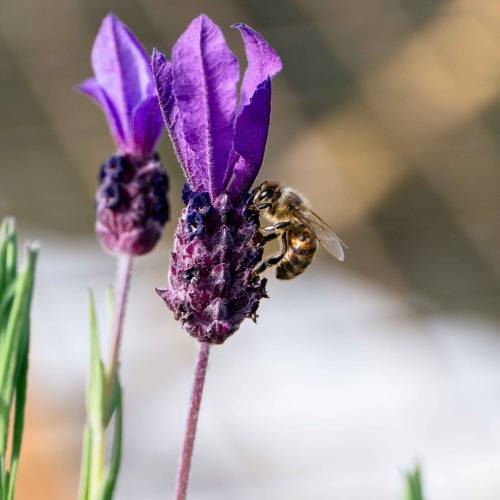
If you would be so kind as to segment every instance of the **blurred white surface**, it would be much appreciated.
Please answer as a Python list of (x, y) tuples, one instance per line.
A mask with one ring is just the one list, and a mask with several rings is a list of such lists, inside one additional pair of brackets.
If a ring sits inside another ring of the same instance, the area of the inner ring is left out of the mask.
[[(404, 292), (395, 294), (349, 275), (349, 259), (342, 265), (319, 260), (308, 273), (292, 282), (269, 281), (270, 300), (262, 302), (258, 324), (246, 321), (239, 332), (225, 344), (212, 349), (192, 471), (191, 500), (301, 499), (332, 500), (385, 500), (401, 498), (402, 471), (418, 460), (423, 464), (425, 485), (430, 499), (495, 500), (500, 496), (500, 337), (497, 325), (462, 313), (420, 317), (408, 307)], [(153, 255), (136, 261), (125, 334), (122, 377), (125, 390), (125, 447), (117, 500), (159, 500), (172, 495), (197, 344), (180, 329), (153, 290), (165, 283), (168, 258), (165, 242)], [(71, 243), (45, 234), (36, 292), (30, 389), (30, 410), (43, 403), (46, 412), (64, 416), (56, 421), (47, 420), (44, 425), (65, 444), (56, 460), (71, 466), (67, 482), (76, 494), (81, 431), (84, 417), (84, 394), (88, 360), (87, 287), (96, 291), (101, 323), (104, 328), (104, 289), (113, 279), (113, 259), (103, 256), (96, 243), (86, 241)]]

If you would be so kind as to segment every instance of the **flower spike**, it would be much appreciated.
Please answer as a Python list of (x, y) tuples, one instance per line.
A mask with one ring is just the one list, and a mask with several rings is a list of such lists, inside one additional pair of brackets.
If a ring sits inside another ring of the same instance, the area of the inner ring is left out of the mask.
[(99, 175), (100, 184), (96, 194), (96, 233), (104, 248), (114, 254), (141, 255), (150, 251), (161, 236), (163, 227), (169, 216), (169, 207), (166, 197), (168, 186), (168, 178), (155, 151), (164, 127), (161, 111), (157, 99), (149, 57), (140, 43), (128, 28), (113, 14), (108, 14), (104, 19), (94, 42), (91, 59), (95, 77), (84, 81), (77, 89), (96, 102), (104, 113), (118, 151), (102, 165)]
[(265, 281), (252, 271), (262, 256), (263, 238), (259, 231), (258, 214), (246, 206), (247, 193), (262, 164), (268, 132), (271, 108), (271, 79), (282, 69), (281, 60), (258, 32), (243, 24), (234, 25), (241, 33), (249, 62), (242, 81), (240, 98), (237, 104), (238, 62), (226, 43), (220, 28), (203, 14), (192, 21), (174, 45), (171, 62), (161, 53), (153, 51), (152, 66), (159, 102), (167, 128), (188, 183), (183, 195), (186, 205), (177, 227), (167, 288), (157, 291), (188, 333), (203, 342), (220, 344), (236, 331), (245, 318), (256, 319), (260, 299), (266, 296)]
[(185, 500), (195, 436), (210, 346), (223, 343), (236, 332), (246, 317), (256, 321), (260, 300), (266, 297), (266, 281), (253, 271), (262, 258), (265, 239), (259, 229), (259, 212), (248, 205), (249, 190), (262, 164), (268, 132), (271, 107), (271, 79), (281, 68), (281, 62), (276, 53), (258, 33), (243, 24), (234, 25), (242, 33), (249, 65), (244, 75), (238, 105), (237, 86), (239, 75), (238, 62), (226, 43), (221, 31), (207, 16), (201, 15), (190, 23), (173, 48), (171, 62), (158, 51), (153, 52), (152, 66), (159, 102), (168, 131), (187, 180), (181, 196), (186, 205), (178, 222), (166, 289), (156, 289), (158, 293), (188, 333), (199, 341), (200, 352), (196, 369), (175, 494), (176, 500)]

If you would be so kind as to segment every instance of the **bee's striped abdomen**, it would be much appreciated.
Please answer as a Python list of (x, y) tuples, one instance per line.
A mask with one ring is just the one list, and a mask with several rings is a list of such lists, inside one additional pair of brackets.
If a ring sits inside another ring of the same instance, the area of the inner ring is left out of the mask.
[(304, 272), (312, 261), (316, 250), (316, 235), (306, 226), (301, 224), (292, 227), (287, 232), (287, 249), (285, 254), (276, 269), (276, 278), (285, 280), (294, 278)]

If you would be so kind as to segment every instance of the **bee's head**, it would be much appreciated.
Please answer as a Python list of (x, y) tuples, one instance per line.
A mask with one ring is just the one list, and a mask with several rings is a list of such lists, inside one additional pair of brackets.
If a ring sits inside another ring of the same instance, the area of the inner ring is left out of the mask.
[(281, 186), (279, 182), (275, 181), (265, 181), (256, 187), (251, 193), (250, 200), (250, 204), (258, 208), (258, 207), (263, 205), (272, 204), (280, 196)]

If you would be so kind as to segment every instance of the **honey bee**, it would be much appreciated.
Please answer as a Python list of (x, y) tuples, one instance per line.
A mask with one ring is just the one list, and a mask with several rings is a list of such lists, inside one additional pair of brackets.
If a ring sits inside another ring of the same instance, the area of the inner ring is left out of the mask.
[(276, 266), (276, 278), (286, 280), (291, 279), (303, 273), (312, 261), (316, 251), (318, 241), (338, 260), (343, 261), (345, 256), (344, 252), (345, 244), (321, 218), (313, 212), (305, 198), (292, 188), (283, 186), (278, 181), (265, 181), (254, 189), (250, 194), (248, 204), (249, 208), (260, 211), (273, 224), (263, 228), (265, 243), (281, 236), (281, 247), (278, 253), (262, 261), (255, 269), (255, 273), (259, 274), (271, 267)]

